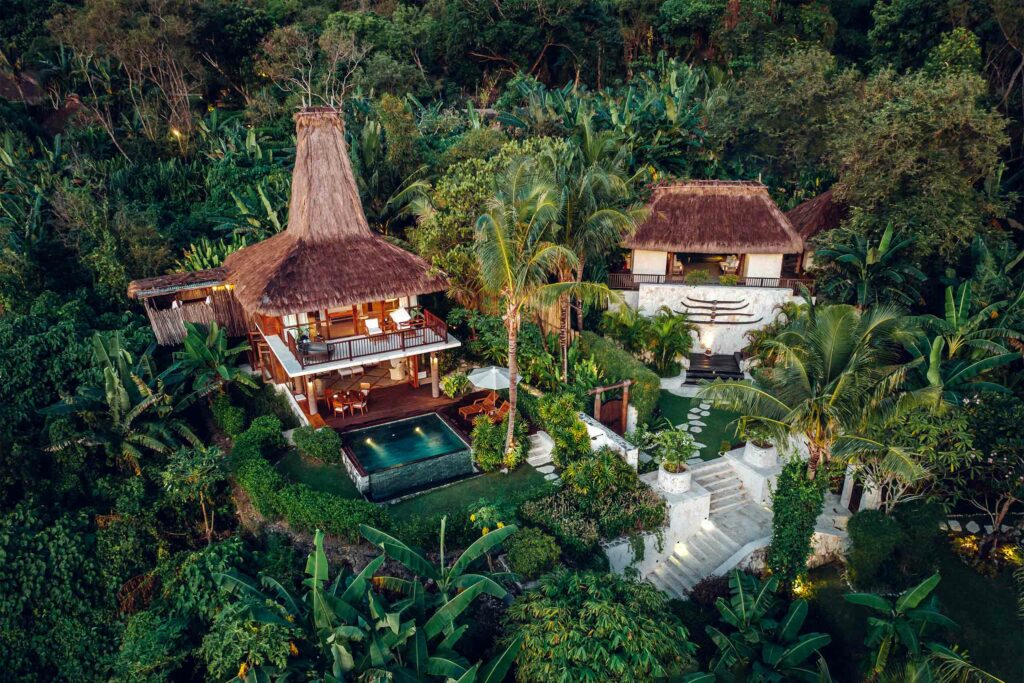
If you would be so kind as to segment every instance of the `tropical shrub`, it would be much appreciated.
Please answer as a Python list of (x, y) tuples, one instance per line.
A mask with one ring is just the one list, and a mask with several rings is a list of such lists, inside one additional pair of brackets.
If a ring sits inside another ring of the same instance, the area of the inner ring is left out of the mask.
[(248, 495), (255, 509), (266, 517), (282, 517), (296, 529), (309, 530), (320, 528), (351, 541), (358, 540), (358, 528), (363, 522), (381, 526), (387, 521), (387, 514), (383, 508), (363, 500), (348, 499), (329, 492), (314, 490), (303, 484), (288, 484), (265, 457), (285, 447), (279, 420), (272, 416), (263, 416), (253, 421), (248, 430), (235, 441), (232, 457), (235, 478)]
[(212, 417), (216, 425), (230, 438), (235, 438), (245, 430), (246, 424), (246, 413), (243, 408), (233, 405), (229, 393), (220, 393), (214, 399), (211, 404)]
[(718, 599), (727, 599), (730, 595), (731, 591), (730, 589), (731, 577), (726, 575), (710, 575), (703, 578), (692, 587), (689, 593), (689, 598), (695, 603), (704, 607), (710, 607), (715, 605)]
[(653, 431), (642, 426), (630, 435), (631, 442), (650, 454), (657, 463), (669, 472), (676, 473), (685, 471), (687, 461), (696, 456), (699, 450), (691, 434), (686, 431), (674, 427), (668, 420), (664, 420), (663, 428), (658, 431)]
[(119, 649), (113, 659), (112, 670), (112, 680), (117, 683), (161, 683), (170, 679), (170, 675), (181, 665), (188, 655), (188, 650), (186, 645), (188, 624), (187, 619), (171, 618), (150, 610), (131, 615), (126, 621)]
[(524, 458), (528, 442), (528, 426), (524, 420), (517, 420), (514, 427), (514, 445), (512, 451), (506, 452), (505, 443), (508, 427), (508, 415), (499, 423), (493, 423), (484, 416), (476, 418), (471, 436), (474, 461), (482, 470), (489, 472), (504, 468), (511, 470), (519, 466)]
[(899, 524), (891, 517), (878, 510), (862, 510), (849, 519), (848, 530), (851, 546), (847, 556), (848, 569), (852, 582), (859, 586), (872, 586), (879, 576), (883, 566), (903, 540), (903, 534)]
[(827, 477), (819, 477), (810, 481), (804, 475), (805, 465), (801, 459), (792, 459), (784, 465), (779, 475), (773, 497), (772, 507), (773, 511), (772, 538), (767, 557), (767, 564), (773, 575), (789, 586), (806, 573), (807, 560), (810, 555), (813, 532), (816, 520), (822, 508)]
[(521, 683), (540, 683), (593, 680), (638, 681), (662, 680), (681, 674), (693, 667), (695, 648), (684, 625), (667, 606), (667, 597), (652, 585), (618, 575), (592, 572), (574, 573), (562, 568), (540, 578), (541, 588), (521, 595), (506, 612), (506, 642), (522, 641), (515, 678)]
[(262, 623), (237, 610), (227, 609), (220, 611), (214, 619), (210, 629), (203, 638), (199, 654), (206, 666), (208, 677), (218, 680), (230, 680), (237, 672), (241, 663), (245, 663), (249, 668), (267, 666), (284, 669), (292, 655), (291, 649), (298, 630), (286, 624), (274, 623)]
[(555, 445), (551, 455), (557, 467), (563, 468), (591, 452), (589, 433), (586, 426), (578, 416), (575, 398), (571, 393), (564, 392), (546, 394), (538, 401), (537, 412), (539, 419), (538, 426), (550, 435)]
[(705, 270), (700, 269), (696, 270), (692, 270), (686, 273), (683, 280), (688, 284), (697, 285), (706, 283), (710, 281), (710, 274)]
[(653, 415), (660, 396), (660, 377), (641, 362), (609, 340), (585, 330), (579, 337), (580, 351), (593, 358), (599, 367), (607, 382), (614, 383), (627, 379), (633, 380), (630, 389), (630, 402), (636, 410), (638, 423), (647, 423)]
[(561, 546), (579, 554), (591, 552), (600, 540), (608, 540), (661, 528), (665, 523), (667, 512), (665, 501), (639, 479), (635, 471), (615, 451), (604, 448), (569, 465), (562, 474), (564, 485), (562, 490), (544, 498), (526, 503), (520, 509), (520, 515), (524, 520), (542, 528), (556, 537)]
[(470, 384), (467, 374), (459, 372), (449, 374), (441, 378), (440, 385), (441, 390), (448, 398), (456, 398), (463, 395), (469, 390)]
[(506, 556), (513, 572), (527, 579), (534, 579), (551, 570), (558, 564), (561, 554), (561, 550), (553, 537), (536, 528), (528, 527), (519, 530), (506, 544)]
[(337, 431), (328, 427), (317, 429), (307, 426), (302, 426), (293, 431), (292, 437), (296, 447), (302, 455), (326, 463), (337, 463), (341, 461), (342, 455), (341, 449), (342, 441)]
[(719, 284), (725, 286), (733, 286), (737, 285), (740, 281), (740, 276), (736, 274), (724, 274), (718, 277)]

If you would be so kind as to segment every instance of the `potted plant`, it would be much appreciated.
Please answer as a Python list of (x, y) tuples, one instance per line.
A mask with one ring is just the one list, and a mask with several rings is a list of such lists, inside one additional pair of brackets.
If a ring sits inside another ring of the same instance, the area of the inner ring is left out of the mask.
[(690, 490), (692, 475), (687, 466), (687, 461), (695, 456), (698, 450), (691, 435), (682, 430), (671, 427), (654, 434), (650, 437), (653, 444), (654, 456), (659, 463), (658, 478), (658, 486), (668, 493), (681, 493)]
[(778, 452), (772, 441), (772, 435), (766, 426), (757, 422), (745, 422), (742, 428), (743, 436), (745, 442), (743, 458), (750, 464), (756, 467), (770, 467), (778, 463)]

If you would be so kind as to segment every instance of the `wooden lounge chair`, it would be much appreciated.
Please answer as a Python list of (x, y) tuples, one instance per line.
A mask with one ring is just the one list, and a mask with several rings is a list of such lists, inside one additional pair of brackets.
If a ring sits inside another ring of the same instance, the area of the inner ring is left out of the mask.
[(473, 416), (486, 414), (494, 410), (498, 397), (497, 392), (491, 391), (487, 396), (477, 399), (472, 403), (466, 406), (459, 408), (459, 415), (468, 422)]
[(364, 322), (367, 331), (367, 335), (372, 337), (384, 333), (380, 326), (379, 320), (376, 318), (367, 318)]
[(508, 401), (504, 401), (499, 407), (488, 412), (486, 417), (493, 423), (499, 423), (509, 414), (511, 405)]

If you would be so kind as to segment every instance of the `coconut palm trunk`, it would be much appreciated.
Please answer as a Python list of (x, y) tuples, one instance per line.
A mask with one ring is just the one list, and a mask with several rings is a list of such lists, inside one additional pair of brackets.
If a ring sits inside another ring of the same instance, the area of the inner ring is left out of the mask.
[(508, 336), (509, 401), (510, 407), (508, 415), (508, 423), (505, 446), (505, 455), (510, 455), (515, 447), (514, 436), (517, 402), (518, 361), (517, 352), (520, 323), (520, 313), (517, 307), (511, 304), (507, 306), (506, 319), (506, 325)]

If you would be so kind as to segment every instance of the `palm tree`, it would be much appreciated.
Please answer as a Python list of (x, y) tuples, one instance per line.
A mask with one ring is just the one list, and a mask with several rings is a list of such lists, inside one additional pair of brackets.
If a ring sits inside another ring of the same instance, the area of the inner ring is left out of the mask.
[(918, 285), (926, 280), (926, 276), (909, 262), (899, 261), (899, 254), (913, 243), (913, 238), (908, 237), (893, 243), (894, 226), (889, 222), (877, 246), (869, 244), (865, 236), (858, 234), (852, 236), (849, 244), (839, 244), (833, 247), (819, 249), (816, 253), (822, 260), (831, 261), (841, 277), (832, 288), (838, 300), (848, 300), (852, 294), (857, 306), (862, 310), (870, 304), (876, 303), (885, 295), (891, 298), (892, 302), (907, 306), (915, 305), (921, 298)]
[(509, 393), (510, 409), (505, 449), (510, 455), (513, 451), (518, 379), (517, 344), (524, 310), (532, 306), (552, 303), (575, 289), (574, 283), (552, 283), (560, 264), (567, 263), (574, 267), (578, 259), (572, 251), (552, 241), (552, 231), (559, 207), (558, 192), (550, 183), (536, 175), (530, 165), (524, 160), (514, 164), (497, 182), (495, 196), (488, 202), (488, 212), (478, 218), (477, 227), (476, 253), (480, 268), (480, 278), (485, 291), (499, 300), (508, 337)]
[[(567, 151), (553, 145), (538, 159), (543, 169), (551, 175), (552, 184), (560, 191), (560, 197), (555, 239), (577, 256), (575, 264), (559, 263), (558, 277), (561, 282), (574, 281), (582, 286), (585, 263), (603, 258), (620, 244), (624, 236), (632, 232), (646, 210), (638, 203), (631, 203), (631, 179), (626, 177), (624, 168), (625, 158), (617, 136), (609, 131), (594, 133), (590, 116), (581, 116), (578, 125), (579, 142), (571, 142)], [(568, 379), (568, 350), (570, 338), (570, 297), (567, 293), (559, 300), (562, 380)], [(579, 326), (582, 330), (582, 302), (578, 302)]]
[(677, 313), (667, 306), (662, 306), (652, 318), (646, 328), (645, 348), (656, 371), (663, 376), (672, 371), (677, 356), (688, 354), (692, 347), (693, 339), (691, 335), (695, 327), (688, 319), (685, 313)]
[(772, 366), (755, 369), (752, 380), (726, 382), (719, 380), (702, 388), (700, 395), (743, 415), (743, 422), (760, 425), (781, 443), (793, 437), (804, 440), (809, 451), (807, 477), (813, 479), (820, 466), (827, 465), (835, 451), (883, 450), (890, 467), (904, 469), (909, 477), (917, 474), (916, 460), (899, 448), (876, 442), (867, 437), (871, 426), (888, 421), (914, 407), (934, 402), (935, 390), (903, 391), (907, 367), (899, 365), (904, 320), (897, 309), (881, 305), (862, 313), (852, 306), (844, 304), (810, 308), (790, 323), (772, 340), (764, 342), (766, 350), (779, 360)]

